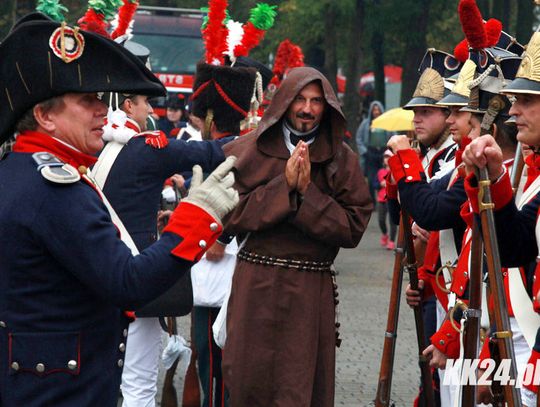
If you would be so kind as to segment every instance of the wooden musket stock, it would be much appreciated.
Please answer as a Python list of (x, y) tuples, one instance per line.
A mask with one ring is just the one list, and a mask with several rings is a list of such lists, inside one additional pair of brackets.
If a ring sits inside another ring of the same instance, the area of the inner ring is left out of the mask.
[(520, 391), (515, 386), (517, 374), (512, 336), (504, 287), (494, 219), (493, 211), (494, 205), (492, 201), (489, 187), (490, 181), (486, 167), (478, 170), (477, 175), (479, 186), (479, 196), (478, 198), (481, 222), (482, 234), (486, 255), (489, 283), (492, 295), (494, 306), (494, 320), (496, 329), (495, 336), (500, 354), (501, 360), (510, 359), (510, 383), (503, 386), (504, 397), (508, 407), (522, 407)]
[[(482, 291), (482, 258), (483, 250), (479, 227), (474, 217), (472, 228), (470, 265), (469, 276), (469, 303), (468, 308), (465, 312), (466, 317), (464, 324), (464, 358), (472, 360), (477, 358), (478, 354), (480, 334), (481, 313)], [(476, 385), (468, 384), (463, 387), (461, 397), (461, 407), (476, 407)]]
[(375, 407), (388, 407), (390, 402), (391, 389), (393, 369), (398, 323), (402, 285), (402, 265), (404, 254), (404, 235), (402, 221), (400, 219), (399, 231), (395, 253), (392, 283), (385, 336), (376, 396), (374, 403)]
[[(435, 398), (433, 389), (432, 376), (428, 361), (422, 353), (426, 348), (426, 342), (424, 328), (423, 313), (422, 304), (413, 307), (415, 320), (417, 340), (419, 352), (419, 365), (421, 372), (422, 385), (427, 407), (435, 407)], [(417, 264), (414, 249), (414, 242), (412, 234), (410, 218), (407, 212), (402, 209), (402, 216), (401, 223), (403, 227), (406, 256), (406, 261), (404, 266), (404, 270), (409, 273), (409, 278), (411, 289), (418, 290), (418, 283)]]

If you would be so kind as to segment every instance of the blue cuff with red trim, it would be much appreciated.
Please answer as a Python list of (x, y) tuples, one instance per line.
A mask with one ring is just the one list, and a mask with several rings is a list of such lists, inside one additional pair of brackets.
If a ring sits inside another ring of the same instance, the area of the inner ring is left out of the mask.
[[(431, 338), (431, 343), (440, 351), (445, 354), (448, 358), (457, 359), (459, 356), (460, 347), (459, 338), (459, 334), (452, 326), (449, 320), (445, 320), (439, 329)], [(458, 328), (460, 324), (456, 322)]]
[(421, 174), (424, 172), (421, 161), (414, 149), (406, 149), (404, 150), (400, 150), (393, 156), (388, 159), (388, 164), (396, 184), (402, 179), (405, 178), (405, 182), (417, 182), (422, 180)]
[[(506, 169), (502, 176), (495, 182), (490, 185), (490, 189), (492, 200), (495, 205), (494, 210), (496, 211), (501, 209), (507, 205), (512, 200), (513, 194), (512, 187), (508, 173)], [(464, 183), (466, 192), (472, 207), (474, 213), (479, 213), (478, 195), (479, 189), (477, 180), (474, 174), (470, 173), (465, 179)]]
[(183, 240), (170, 252), (175, 256), (191, 262), (198, 261), (203, 255), (215, 242), (221, 233), (223, 229), (222, 225), (200, 207), (190, 203), (185, 202), (181, 202), (175, 210), (163, 232), (169, 232), (180, 236)]

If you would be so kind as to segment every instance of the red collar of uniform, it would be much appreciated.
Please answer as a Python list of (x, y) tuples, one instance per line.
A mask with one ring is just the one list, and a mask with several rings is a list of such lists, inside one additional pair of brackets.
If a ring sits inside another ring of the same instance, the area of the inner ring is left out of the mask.
[(525, 159), (526, 166), (530, 168), (535, 168), (538, 172), (540, 169), (540, 153), (534, 153), (530, 155)]
[(456, 167), (459, 166), (462, 162), (462, 155), (465, 149), (472, 141), (469, 136), (463, 136), (460, 141), (459, 143), (459, 147), (455, 154), (455, 163)]
[(23, 153), (49, 152), (61, 160), (77, 168), (81, 166), (91, 167), (97, 161), (96, 157), (83, 153), (66, 144), (59, 141), (47, 134), (34, 131), (25, 131), (17, 136), (16, 142), (13, 147), (13, 151)]
[(128, 117), (124, 126), (133, 130), (137, 133), (140, 133), (141, 131), (141, 130), (138, 124), (133, 119), (129, 118)]

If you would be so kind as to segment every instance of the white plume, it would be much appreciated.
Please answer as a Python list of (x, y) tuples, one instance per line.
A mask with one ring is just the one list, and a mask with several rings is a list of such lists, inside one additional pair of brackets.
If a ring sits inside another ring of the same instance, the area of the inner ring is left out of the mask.
[(227, 22), (228, 34), (227, 40), (228, 48), (226, 54), (228, 55), (232, 62), (234, 62), (236, 58), (234, 54), (234, 49), (242, 40), (244, 33), (243, 27), (242, 23), (234, 21), (232, 19)]

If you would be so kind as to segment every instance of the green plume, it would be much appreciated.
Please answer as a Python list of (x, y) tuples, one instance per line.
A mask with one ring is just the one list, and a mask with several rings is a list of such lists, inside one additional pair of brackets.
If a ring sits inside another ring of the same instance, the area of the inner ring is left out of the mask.
[(274, 23), (275, 18), (277, 14), (275, 10), (278, 6), (271, 6), (267, 4), (263, 3), (258, 3), (255, 8), (251, 9), (250, 13), (250, 17), (249, 21), (258, 29), (263, 30), (267, 30), (271, 28)]
[[(206, 27), (208, 23), (208, 16), (209, 8), (207, 7), (201, 7), (200, 10), (204, 13), (205, 13), (201, 27), (201, 30), (204, 30)], [(226, 25), (231, 18), (227, 9), (226, 12), (226, 16), (223, 22), (224, 25)]]
[(40, 0), (37, 5), (36, 10), (48, 16), (57, 22), (61, 22), (65, 20), (63, 13), (69, 11), (64, 5), (60, 4), (59, 0)]
[(88, 2), (89, 8), (94, 9), (96, 12), (105, 16), (105, 19), (109, 19), (114, 17), (117, 12), (119, 7), (123, 4), (122, 0), (89, 0)]

